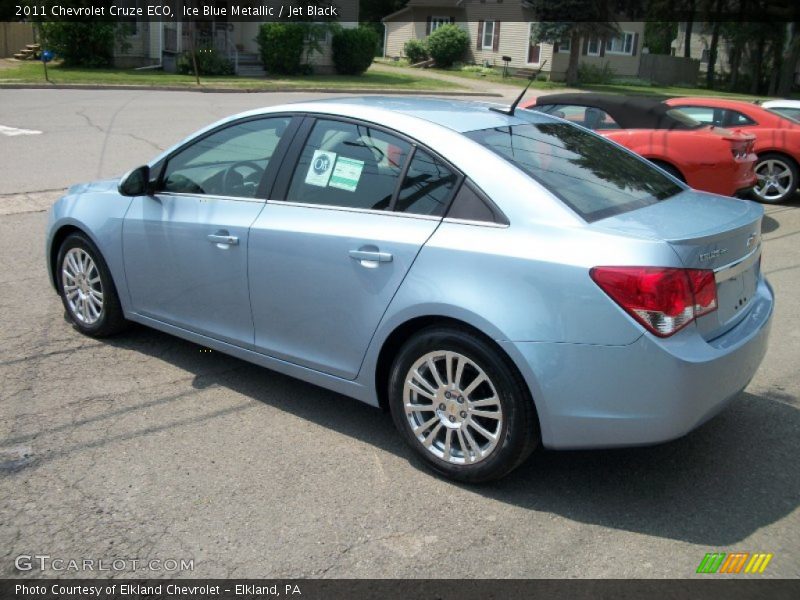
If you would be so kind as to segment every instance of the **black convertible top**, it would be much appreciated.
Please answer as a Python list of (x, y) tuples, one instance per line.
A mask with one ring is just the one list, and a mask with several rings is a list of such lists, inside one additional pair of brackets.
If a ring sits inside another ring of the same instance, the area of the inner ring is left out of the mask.
[(573, 105), (597, 108), (604, 111), (624, 129), (676, 129), (687, 130), (700, 128), (702, 124), (662, 102), (667, 97), (647, 96), (632, 96), (592, 93), (566, 93), (562, 94), (549, 94), (538, 97), (536, 106), (530, 108), (537, 108), (555, 105)]

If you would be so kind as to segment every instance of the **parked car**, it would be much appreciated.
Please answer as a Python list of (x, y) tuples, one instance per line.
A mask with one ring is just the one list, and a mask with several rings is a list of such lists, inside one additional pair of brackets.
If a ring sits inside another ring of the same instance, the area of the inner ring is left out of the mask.
[(800, 122), (749, 102), (719, 98), (687, 98), (672, 98), (666, 101), (668, 105), (679, 108), (693, 118), (708, 125), (720, 126), (755, 135), (755, 152), (759, 156), (755, 168), (757, 182), (752, 191), (758, 200), (769, 203), (781, 203), (793, 197), (800, 181)]
[(754, 138), (750, 135), (735, 133), (723, 128), (706, 126), (663, 104), (660, 99), (589, 93), (571, 93), (567, 94), (549, 94), (523, 103), (522, 106), (560, 117), (593, 130), (646, 158), (672, 175), (687, 183), (693, 188), (728, 196), (746, 196), (756, 181), (753, 169), (756, 158), (752, 151)]
[(795, 120), (800, 121), (800, 101), (796, 100), (780, 99), (761, 102), (760, 105), (764, 108)]
[(74, 186), (50, 210), (46, 244), (49, 275), (76, 330), (92, 337), (108, 336), (134, 321), (389, 410), (403, 437), (427, 465), (443, 475), (467, 482), (499, 478), (519, 465), (539, 444), (552, 448), (593, 448), (657, 443), (683, 435), (714, 415), (749, 382), (765, 354), (774, 296), (760, 269), (762, 206), (692, 190), (631, 152), (579, 126), (526, 110), (523, 118), (480, 104), (446, 100), (372, 97), (274, 106), (233, 116), (200, 131), (125, 177)]

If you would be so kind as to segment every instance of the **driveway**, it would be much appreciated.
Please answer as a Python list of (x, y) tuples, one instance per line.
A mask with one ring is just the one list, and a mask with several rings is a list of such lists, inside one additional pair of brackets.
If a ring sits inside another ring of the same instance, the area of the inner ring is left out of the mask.
[(90, 178), (112, 176), (139, 164), (201, 125), (245, 108), (304, 98), (308, 95), (0, 90), (0, 125), (42, 133), (0, 137), (4, 155), (0, 192), (0, 404), (0, 576), (108, 576), (97, 572), (17, 571), (13, 561), (19, 554), (44, 554), (61, 559), (191, 560), (194, 568), (168, 572), (126, 568), (111, 575), (130, 577), (522, 577), (691, 577), (707, 551), (771, 552), (775, 555), (763, 577), (800, 577), (800, 377), (800, 203), (766, 208), (764, 266), (778, 297), (769, 352), (755, 379), (725, 412), (685, 438), (658, 447), (594, 452), (537, 452), (529, 462), (500, 483), (474, 487), (453, 484), (429, 474), (403, 445), (387, 414), (344, 397), (140, 326), (107, 341), (81, 337), (64, 319), (61, 303), (49, 285), (44, 262), (45, 209), (67, 185)]

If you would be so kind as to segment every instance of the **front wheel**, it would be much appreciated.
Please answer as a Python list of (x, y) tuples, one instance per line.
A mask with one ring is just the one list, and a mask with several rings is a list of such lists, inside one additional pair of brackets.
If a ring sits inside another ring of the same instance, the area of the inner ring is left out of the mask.
[(58, 289), (68, 317), (77, 329), (87, 335), (94, 337), (103, 337), (119, 332), (127, 325), (112, 278), (107, 266), (100, 253), (92, 242), (83, 234), (75, 233), (68, 236), (61, 245), (57, 259), (57, 275)]
[(539, 429), (534, 407), (525, 383), (500, 351), (478, 336), (460, 329), (438, 327), (425, 330), (412, 337), (401, 349), (393, 364), (390, 380), (389, 399), (393, 419), (404, 438), (430, 468), (449, 478), (472, 483), (498, 479), (520, 465), (538, 445)]
[(755, 172), (757, 180), (752, 192), (756, 199), (762, 202), (774, 204), (781, 203), (793, 196), (798, 186), (798, 167), (791, 159), (775, 153), (766, 153), (759, 156), (755, 168)]

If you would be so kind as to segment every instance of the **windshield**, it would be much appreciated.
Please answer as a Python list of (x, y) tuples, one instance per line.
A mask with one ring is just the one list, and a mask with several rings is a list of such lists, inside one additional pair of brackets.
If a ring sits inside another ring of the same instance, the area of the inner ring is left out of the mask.
[(683, 188), (650, 164), (598, 136), (570, 124), (559, 122), (543, 122), (536, 124), (526, 124), (471, 131), (466, 135), (504, 158), (528, 174), (589, 222), (650, 205), (681, 192)]

